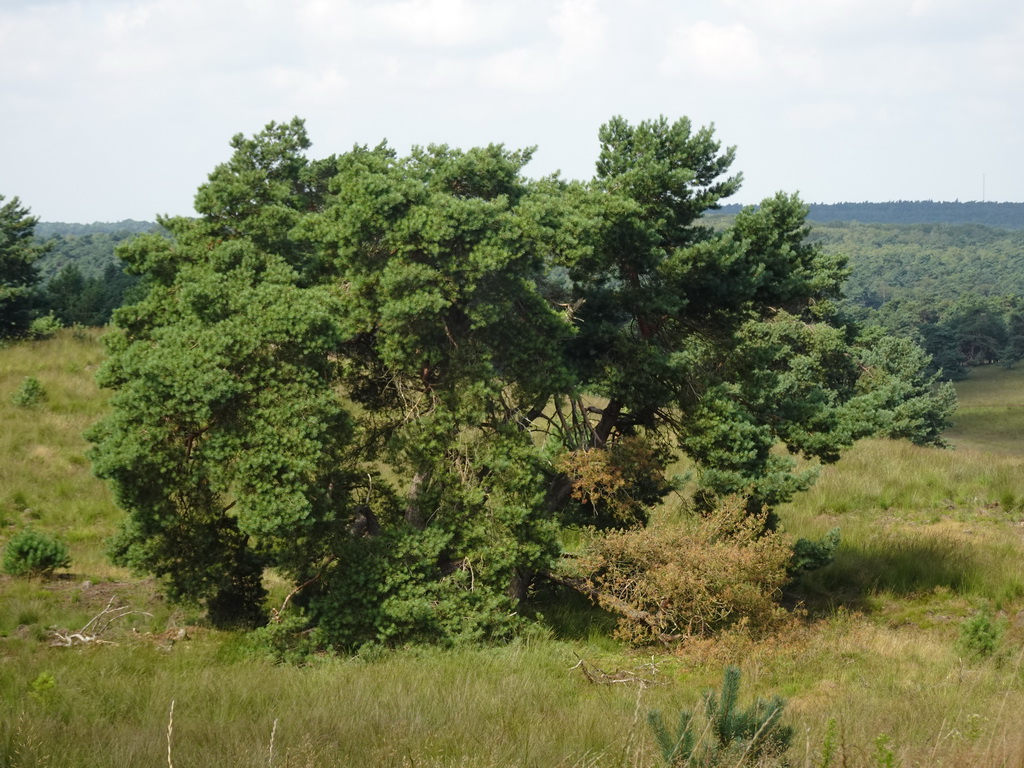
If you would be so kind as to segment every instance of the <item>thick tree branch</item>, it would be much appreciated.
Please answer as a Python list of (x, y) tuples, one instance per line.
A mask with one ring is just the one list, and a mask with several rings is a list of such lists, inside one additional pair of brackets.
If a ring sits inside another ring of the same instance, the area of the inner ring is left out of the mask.
[(673, 635), (665, 633), (663, 622), (655, 615), (632, 606), (624, 600), (597, 589), (584, 578), (562, 576), (545, 570), (542, 575), (556, 583), (576, 590), (599, 605), (621, 614), (632, 620), (645, 624), (654, 630), (655, 636), (663, 643), (667, 645), (682, 639), (683, 635)]

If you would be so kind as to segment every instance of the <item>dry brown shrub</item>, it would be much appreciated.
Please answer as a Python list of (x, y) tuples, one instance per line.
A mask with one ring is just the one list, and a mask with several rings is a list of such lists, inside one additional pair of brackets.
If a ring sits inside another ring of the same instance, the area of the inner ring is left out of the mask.
[(792, 548), (779, 534), (764, 531), (764, 520), (746, 512), (741, 499), (730, 499), (711, 514), (693, 521), (596, 535), (580, 562), (588, 593), (605, 608), (620, 614), (617, 636), (635, 644), (674, 641), (689, 637), (704, 637), (726, 630), (739, 630), (758, 637), (778, 628), (788, 614), (777, 603), (786, 580)]
[(657, 503), (670, 488), (664, 473), (666, 447), (648, 438), (631, 436), (619, 438), (603, 449), (571, 451), (564, 454), (556, 461), (556, 468), (567, 475), (572, 485), (572, 497), (582, 505), (589, 507), (594, 518), (602, 526), (618, 527), (646, 521), (648, 508)]

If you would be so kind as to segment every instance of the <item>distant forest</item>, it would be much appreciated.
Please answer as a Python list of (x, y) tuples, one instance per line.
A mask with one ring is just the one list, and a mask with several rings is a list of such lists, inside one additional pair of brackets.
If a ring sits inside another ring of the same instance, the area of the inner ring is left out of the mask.
[(52, 314), (65, 326), (77, 325), (94, 326), (108, 323), (114, 309), (125, 303), (139, 279), (125, 273), (114, 251), (119, 244), (141, 233), (161, 231), (158, 224), (125, 219), (119, 222), (86, 224), (41, 222), (36, 225), (35, 237), (49, 245), (49, 251), (35, 263), (40, 277), (41, 290), (38, 299), (39, 308), (43, 314)]
[(128, 219), (116, 222), (96, 222), (89, 224), (57, 222), (38, 222), (34, 231), (37, 237), (44, 240), (58, 236), (81, 236), (105, 233), (143, 233), (155, 231), (161, 229), (156, 223)]
[[(966, 376), (970, 366), (998, 362), (1012, 366), (1024, 358), (1024, 203), (900, 201), (885, 203), (845, 203), (810, 206), (811, 239), (828, 252), (845, 255), (850, 271), (843, 310), (865, 325), (878, 325), (889, 332), (914, 338), (933, 356), (934, 366), (950, 379)], [(35, 236), (51, 243), (51, 249), (37, 264), (41, 277), (41, 307), (66, 324), (101, 325), (109, 321), (112, 310), (131, 298), (137, 279), (125, 274), (114, 252), (117, 245), (139, 233), (161, 231), (155, 222), (128, 221), (86, 224), (38, 223)], [(728, 217), (741, 209), (739, 205), (727, 205), (717, 215)]]
[[(1006, 229), (1024, 229), (1024, 203), (1002, 202), (976, 202), (892, 201), (878, 203), (864, 202), (858, 203), (810, 204), (808, 219), (813, 222), (827, 223), (835, 221), (889, 224), (975, 224)], [(722, 205), (721, 214), (737, 214), (743, 205)]]
[(869, 224), (857, 222), (812, 223), (810, 238), (828, 252), (845, 255), (851, 273), (845, 285), (845, 310), (862, 323), (882, 326), (889, 332), (914, 338), (933, 356), (934, 367), (942, 370), (945, 378), (963, 378), (971, 366), (1000, 362), (1010, 367), (1024, 358), (1024, 230), (995, 229), (975, 224)]

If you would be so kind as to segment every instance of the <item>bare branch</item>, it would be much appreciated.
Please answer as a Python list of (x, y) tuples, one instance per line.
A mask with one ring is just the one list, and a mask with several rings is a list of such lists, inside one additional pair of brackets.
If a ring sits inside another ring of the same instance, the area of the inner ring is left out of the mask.
[(124, 605), (114, 605), (117, 600), (117, 595), (111, 597), (105, 608), (88, 621), (83, 627), (76, 631), (64, 630), (51, 630), (51, 636), (55, 639), (49, 644), (53, 647), (71, 647), (76, 644), (98, 644), (117, 645), (117, 643), (100, 638), (100, 635), (108, 629), (113, 622), (130, 615), (136, 615), (153, 616), (147, 612), (133, 610), (129, 607)]
[(320, 568), (314, 576), (305, 582), (295, 587), (285, 598), (281, 605), (280, 609), (271, 609), (274, 623), (280, 623), (283, 614), (293, 597), (306, 587), (311, 585), (322, 577), (325, 570), (336, 558), (334, 555), (330, 555), (323, 563)]
[(570, 670), (580, 669), (581, 673), (590, 683), (603, 685), (626, 684), (636, 684), (642, 689), (650, 686), (665, 684), (656, 678), (658, 670), (655, 664), (642, 665), (643, 673), (638, 671), (620, 670), (610, 673), (588, 663), (579, 656), (579, 661)]

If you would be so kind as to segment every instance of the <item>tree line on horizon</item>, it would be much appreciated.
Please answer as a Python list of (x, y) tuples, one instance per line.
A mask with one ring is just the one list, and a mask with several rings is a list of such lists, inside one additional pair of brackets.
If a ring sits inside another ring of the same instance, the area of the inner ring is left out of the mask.
[[(919, 201), (898, 200), (883, 202), (868, 202), (808, 203), (808, 221), (818, 223), (843, 222), (858, 222), (864, 224), (974, 224), (1003, 229), (1024, 229), (1024, 202), (966, 201)], [(736, 214), (743, 206), (727, 204), (719, 212), (725, 214)]]
[(830, 253), (843, 253), (849, 258), (850, 274), (844, 286), (844, 309), (861, 322), (882, 326), (893, 333), (913, 339), (933, 357), (932, 370), (941, 370), (945, 379), (962, 379), (973, 366), (999, 363), (1009, 367), (1024, 358), (1024, 230), (1002, 230), (975, 224), (863, 224), (856, 222), (836, 222), (814, 226), (809, 238)]
[[(843, 307), (860, 321), (879, 325), (919, 343), (933, 358), (932, 369), (947, 379), (964, 378), (972, 366), (995, 363), (1012, 366), (1024, 355), (1024, 203), (898, 201), (882, 203), (809, 204), (810, 238), (828, 251), (846, 256), (851, 271), (844, 285)], [(162, 231), (156, 222), (125, 220), (93, 223), (36, 222), (34, 237), (41, 250), (35, 262), (35, 276), (25, 318), (51, 315), (62, 325), (102, 326), (109, 322), (113, 312), (138, 290), (138, 277), (126, 274), (123, 263), (116, 255), (116, 248), (139, 234)], [(725, 204), (708, 215), (727, 220), (743, 207)]]
[(5, 204), (7, 263), (0, 276), (3, 286), (0, 302), (6, 304), (3, 336), (16, 336), (30, 332), (33, 320), (49, 329), (60, 326), (102, 326), (109, 323), (113, 311), (123, 304), (140, 281), (127, 273), (115, 252), (118, 246), (140, 233), (159, 231), (157, 223), (129, 221), (88, 225), (38, 222), (17, 197)]

